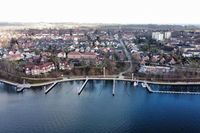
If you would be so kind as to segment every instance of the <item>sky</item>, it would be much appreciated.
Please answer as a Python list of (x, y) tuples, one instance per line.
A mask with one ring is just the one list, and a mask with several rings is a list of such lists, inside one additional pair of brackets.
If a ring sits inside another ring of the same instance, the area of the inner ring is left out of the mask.
[(0, 22), (67, 22), (90, 23), (110, 23), (133, 24), (200, 24), (200, 10), (199, 6), (200, 4), (199, 0), (0, 0)]

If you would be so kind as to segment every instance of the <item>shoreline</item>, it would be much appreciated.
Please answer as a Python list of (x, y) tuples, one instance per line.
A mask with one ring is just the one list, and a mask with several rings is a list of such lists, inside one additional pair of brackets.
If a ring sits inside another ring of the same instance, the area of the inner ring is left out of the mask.
[(122, 78), (118, 77), (115, 75), (111, 75), (106, 77), (102, 76), (91, 76), (85, 77), (81, 76), (66, 78), (63, 77), (62, 79), (58, 80), (47, 81), (47, 82), (36, 83), (28, 84), (30, 83), (25, 84), (21, 84), (16, 82), (10, 81), (4, 79), (0, 79), (0, 82), (4, 83), (17, 87), (31, 88), (32, 87), (40, 87), (52, 84), (56, 82), (56, 83), (60, 83), (70, 81), (87, 80), (85, 79), (92, 80), (115, 80), (119, 81), (136, 82), (143, 83), (159, 85), (200, 85), (200, 82), (181, 82), (183, 81), (173, 82), (157, 81), (141, 80), (126, 78)]

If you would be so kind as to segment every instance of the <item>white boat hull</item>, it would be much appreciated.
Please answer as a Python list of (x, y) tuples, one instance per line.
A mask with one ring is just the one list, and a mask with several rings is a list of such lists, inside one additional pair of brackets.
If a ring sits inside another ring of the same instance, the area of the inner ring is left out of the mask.
[(138, 84), (138, 82), (134, 82), (134, 86), (137, 86)]
[(147, 86), (146, 87), (145, 83), (143, 83), (141, 84), (143, 88), (146, 88)]

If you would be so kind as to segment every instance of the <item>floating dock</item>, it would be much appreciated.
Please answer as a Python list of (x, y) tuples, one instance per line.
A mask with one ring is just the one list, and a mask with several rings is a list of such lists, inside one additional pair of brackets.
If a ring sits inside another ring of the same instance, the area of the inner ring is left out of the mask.
[(78, 95), (80, 95), (83, 90), (89, 79), (87, 77), (85, 81), (78, 91)]
[(22, 91), (26, 88), (22, 87), (19, 87), (21, 88), (16, 88), (16, 90), (19, 94), (19, 92), (24, 92)]
[(148, 91), (152, 93), (156, 93), (167, 94), (183, 94), (196, 95), (200, 95), (200, 92), (184, 92), (170, 91), (162, 91), (152, 90), (150, 86), (145, 82), (144, 84), (145, 84)]
[(115, 93), (115, 79), (113, 79), (113, 85), (112, 94), (114, 97)]
[(54, 82), (53, 84), (48, 87), (45, 91), (45, 95), (46, 94), (58, 83), (56, 82)]
[(26, 88), (30, 88), (32, 86), (29, 84), (20, 84), (16, 86), (16, 90), (19, 94), (19, 92), (24, 92), (22, 91)]

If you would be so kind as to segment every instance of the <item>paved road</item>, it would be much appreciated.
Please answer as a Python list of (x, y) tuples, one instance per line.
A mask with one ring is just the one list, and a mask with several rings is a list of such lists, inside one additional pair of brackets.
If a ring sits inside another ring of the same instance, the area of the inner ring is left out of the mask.
[(122, 39), (119, 40), (121, 45), (124, 49), (124, 51), (126, 55), (127, 59), (128, 57), (128, 62), (130, 62), (130, 65), (128, 69), (124, 71), (119, 74), (120, 77), (124, 75), (123, 74), (127, 73), (128, 72), (132, 72), (132, 68), (133, 68), (132, 64), (132, 60), (131, 55), (128, 51)]

